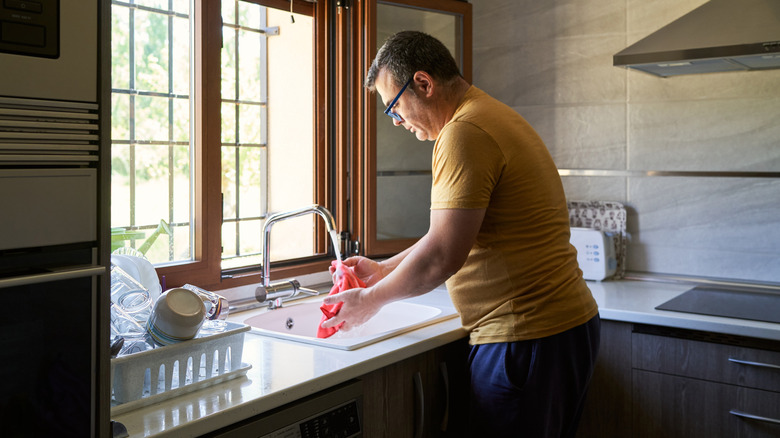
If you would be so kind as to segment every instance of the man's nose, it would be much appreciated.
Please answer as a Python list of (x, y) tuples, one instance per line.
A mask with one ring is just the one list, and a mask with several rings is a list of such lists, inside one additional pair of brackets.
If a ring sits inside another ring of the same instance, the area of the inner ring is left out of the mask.
[(398, 126), (402, 124), (403, 122), (398, 120), (394, 118), (393, 117), (393, 122), (394, 126)]

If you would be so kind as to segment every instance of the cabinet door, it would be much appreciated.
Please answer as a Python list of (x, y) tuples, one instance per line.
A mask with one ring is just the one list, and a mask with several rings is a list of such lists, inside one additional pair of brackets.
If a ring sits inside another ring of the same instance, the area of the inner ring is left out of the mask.
[(363, 430), (366, 437), (390, 437), (394, 438), (415, 437), (460, 436), (465, 430), (466, 413), (464, 368), (465, 360), (464, 343), (457, 342), (388, 366), (362, 377), (364, 393), (363, 414)]
[[(649, 437), (681, 438), (698, 437), (745, 437), (756, 438), (780, 436), (780, 425), (770, 420), (780, 421), (780, 393), (746, 388), (739, 386), (705, 381), (639, 370), (633, 370), (634, 405), (640, 407), (633, 412), (634, 432), (633, 436), (638, 438)], [(766, 418), (764, 420), (752, 419), (736, 415), (733, 411)]]
[(425, 370), (427, 354), (422, 354), (388, 366), (384, 368), (373, 372), (363, 377), (364, 392), (363, 419), (365, 437), (396, 437), (400, 438), (417, 436), (415, 428), (420, 418), (418, 412), (425, 407), (418, 403), (420, 388), (415, 386), (421, 381), (420, 370)]
[(631, 435), (631, 334), (632, 328), (631, 324), (602, 320), (600, 349), (593, 377), (591, 381), (584, 409), (578, 430), (577, 437), (581, 438), (590, 437), (595, 438), (626, 437)]

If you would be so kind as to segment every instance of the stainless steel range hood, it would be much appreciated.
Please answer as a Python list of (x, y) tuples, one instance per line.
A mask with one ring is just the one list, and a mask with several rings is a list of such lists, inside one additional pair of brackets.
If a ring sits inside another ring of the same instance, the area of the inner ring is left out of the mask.
[(717, 72), (774, 69), (780, 69), (780, 0), (711, 0), (613, 56), (614, 65), (640, 70), (660, 77)]

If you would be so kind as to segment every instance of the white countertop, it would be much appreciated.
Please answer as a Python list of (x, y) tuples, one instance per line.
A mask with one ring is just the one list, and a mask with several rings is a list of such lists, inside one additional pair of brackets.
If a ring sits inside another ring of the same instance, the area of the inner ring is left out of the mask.
[[(190, 437), (216, 430), (294, 401), (399, 361), (465, 337), (466, 333), (460, 326), (460, 321), (457, 317), (352, 351), (346, 351), (271, 338), (249, 332), (245, 334), (243, 362), (253, 365), (245, 376), (113, 417), (126, 426), (131, 437)], [(599, 307), (601, 319), (692, 329), (776, 340), (780, 340), (780, 324), (655, 310), (656, 306), (690, 289), (693, 285), (638, 281), (588, 282)], [(452, 305), (445, 290), (437, 290), (415, 299), (415, 302)], [(244, 316), (230, 315), (232, 321), (242, 321)]]

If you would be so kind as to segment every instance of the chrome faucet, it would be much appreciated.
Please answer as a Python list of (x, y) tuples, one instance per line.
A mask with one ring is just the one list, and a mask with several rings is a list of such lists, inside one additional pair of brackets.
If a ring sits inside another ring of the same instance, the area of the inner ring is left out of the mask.
[(295, 279), (278, 281), (279, 282), (270, 283), (270, 240), (271, 228), (276, 222), (308, 214), (316, 214), (323, 218), (329, 235), (333, 236), (336, 231), (335, 219), (328, 210), (320, 205), (316, 204), (289, 211), (272, 214), (264, 221), (262, 241), (263, 259), (262, 270), (263, 284), (255, 289), (255, 299), (262, 304), (267, 302), (270, 308), (280, 307), (282, 301), (295, 297), (301, 293), (312, 295), (318, 295), (317, 291), (301, 287), (299, 282)]

